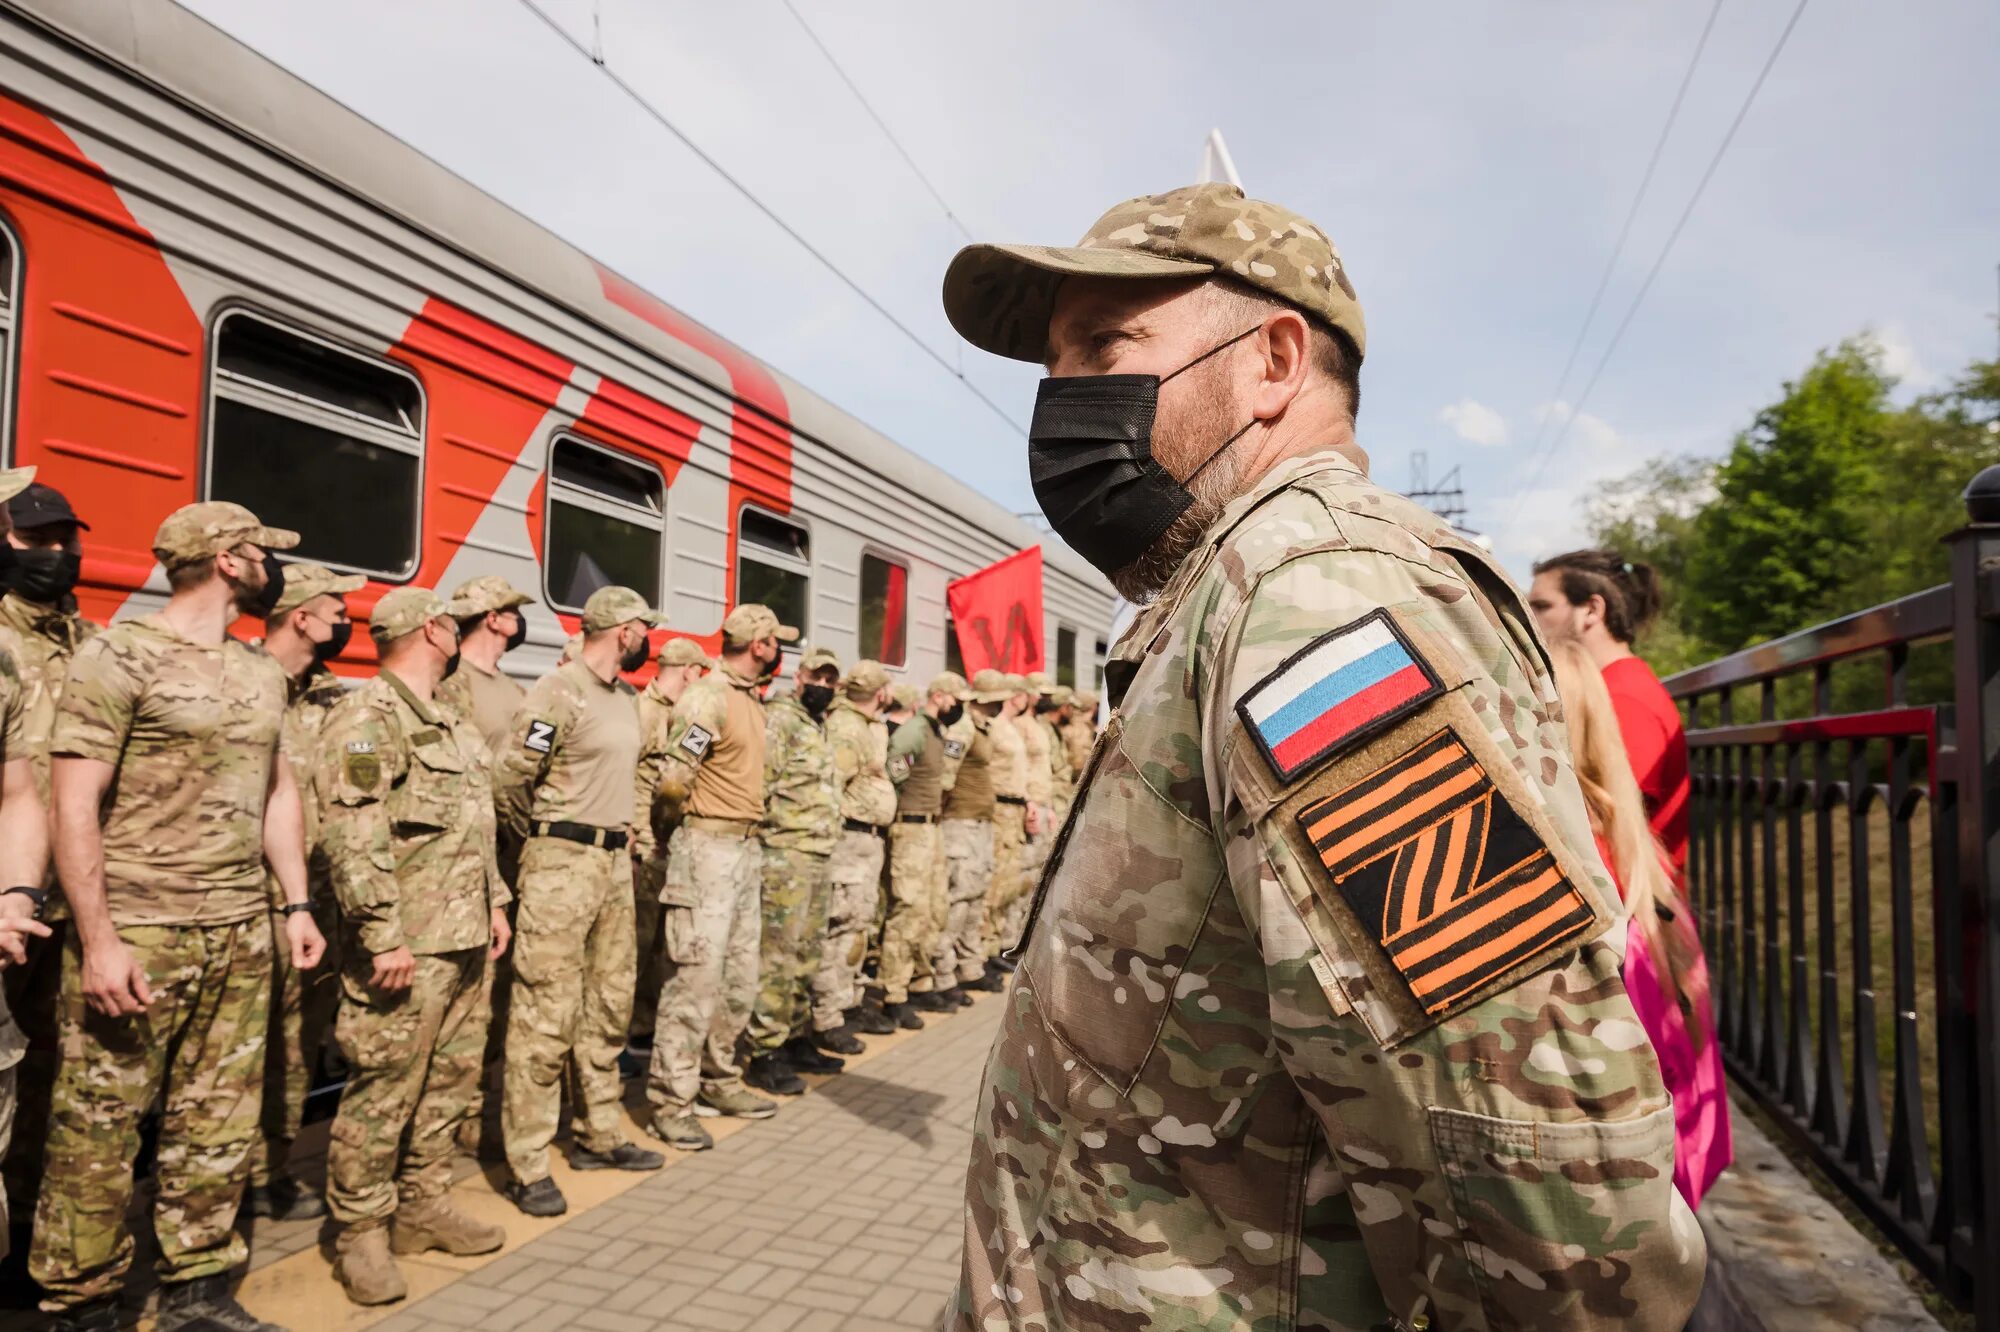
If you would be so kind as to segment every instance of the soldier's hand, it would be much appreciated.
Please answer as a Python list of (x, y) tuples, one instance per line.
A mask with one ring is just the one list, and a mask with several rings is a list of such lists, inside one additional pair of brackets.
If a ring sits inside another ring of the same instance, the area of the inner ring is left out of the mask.
[(1043, 830), (1044, 824), (1042, 806), (1031, 804), (1027, 808), (1025, 818), (1025, 832), (1031, 836), (1039, 836)]
[(511, 942), (512, 931), (504, 910), (500, 908), (494, 908), (491, 913), (491, 941), (489, 949), (489, 960), (497, 960), (505, 953)]
[(50, 933), (48, 926), (28, 915), (15, 915), (11, 913), (0, 915), (0, 971), (11, 965), (25, 965), (27, 961), (28, 937), (48, 937)]
[(327, 945), (310, 912), (299, 911), (286, 917), (285, 925), (293, 966), (300, 971), (309, 970), (316, 966), (324, 954)]
[(84, 949), (82, 968), (82, 989), (89, 1005), (104, 1015), (118, 1017), (140, 1014), (147, 1010), (153, 997), (142, 970), (123, 941), (114, 937), (109, 942)]
[(376, 989), (393, 993), (399, 993), (408, 989), (413, 980), (416, 959), (406, 945), (385, 953), (373, 955), (371, 983)]

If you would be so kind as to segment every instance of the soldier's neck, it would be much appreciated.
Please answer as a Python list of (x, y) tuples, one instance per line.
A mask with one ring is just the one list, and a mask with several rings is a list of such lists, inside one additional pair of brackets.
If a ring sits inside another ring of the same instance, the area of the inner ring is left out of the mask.
[(160, 613), (162, 619), (181, 637), (191, 642), (207, 646), (220, 645), (228, 636), (228, 627), (240, 616), (232, 588), (218, 575), (197, 586), (174, 592)]
[(481, 628), (461, 642), (461, 668), (474, 668), (489, 676), (497, 674), (499, 661), (507, 649), (505, 640)]

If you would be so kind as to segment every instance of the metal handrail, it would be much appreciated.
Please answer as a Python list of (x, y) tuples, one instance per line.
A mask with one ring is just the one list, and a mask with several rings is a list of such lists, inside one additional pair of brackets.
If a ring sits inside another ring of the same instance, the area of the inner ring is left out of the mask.
[(1951, 585), (1944, 584), (1752, 647), (1678, 673), (1663, 682), (1676, 699), (1729, 686), (1755, 683), (1868, 652), (1950, 636), (1952, 626)]

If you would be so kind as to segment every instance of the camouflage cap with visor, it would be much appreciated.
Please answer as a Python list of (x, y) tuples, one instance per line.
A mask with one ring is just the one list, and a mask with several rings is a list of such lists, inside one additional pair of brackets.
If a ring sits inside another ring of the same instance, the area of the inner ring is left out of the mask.
[(1022, 677), (1024, 691), (1035, 693), (1043, 697), (1051, 697), (1057, 687), (1053, 676), (1043, 671), (1033, 671)]
[(822, 646), (807, 649), (803, 655), (800, 664), (801, 668), (810, 674), (831, 668), (838, 676), (840, 668), (839, 657), (830, 649)]
[(366, 586), (366, 576), (355, 574), (339, 574), (318, 564), (306, 563), (289, 563), (284, 566), (285, 578), (282, 592), (272, 611), (273, 617), (283, 615), (318, 597), (328, 595), (343, 597)]
[(721, 623), (721, 631), (727, 641), (739, 645), (752, 643), (771, 636), (788, 643), (798, 641), (800, 631), (795, 627), (783, 624), (770, 608), (758, 603), (743, 603), (734, 608)]
[(386, 645), (420, 629), (430, 621), (441, 618), (457, 619), (456, 608), (434, 589), (411, 585), (395, 588), (378, 600), (369, 617), (370, 636), (378, 643)]
[(28, 489), (32, 484), (36, 475), (36, 466), (24, 466), (16, 468), (0, 468), (0, 504), (5, 504)]
[(452, 594), (451, 600), (454, 606), (461, 608), (464, 618), (514, 609), (534, 602), (534, 597), (512, 586), (503, 575), (485, 575), (468, 580), (460, 585)]
[(892, 706), (897, 710), (907, 710), (914, 711), (918, 705), (918, 695), (915, 685), (906, 682), (895, 684), (891, 690)]
[(995, 669), (988, 668), (975, 673), (970, 683), (972, 701), (983, 703), (1005, 703), (1015, 691), (1009, 686), (1009, 677)]
[(642, 622), (650, 627), (661, 627), (669, 621), (664, 613), (654, 610), (643, 596), (633, 589), (616, 585), (609, 585), (594, 591), (585, 603), (581, 627), (586, 634), (610, 629), (635, 621)]
[(853, 663), (841, 681), (846, 692), (852, 697), (864, 699), (878, 692), (890, 683), (890, 677), (885, 667), (878, 661), (863, 658)]
[(943, 284), (943, 303), (952, 326), (972, 344), (1004, 357), (1038, 363), (1045, 360), (1049, 325), (1060, 283), (1070, 276), (1121, 279), (1170, 279), (1218, 275), (1231, 278), (1287, 303), (1351, 339), (1358, 354), (1366, 351), (1363, 313), (1335, 246), (1315, 224), (1275, 204), (1246, 198), (1236, 186), (1212, 182), (1125, 201), (1105, 213), (1075, 247), (977, 244), (962, 249), (949, 265)]
[(709, 657), (694, 640), (683, 637), (670, 639), (657, 654), (657, 665), (663, 669), (700, 665), (712, 669), (714, 664)]
[(158, 529), (151, 551), (164, 567), (170, 570), (193, 564), (247, 543), (270, 552), (292, 549), (300, 543), (298, 532), (266, 526), (248, 508), (229, 501), (210, 501), (186, 505), (169, 515)]
[(965, 678), (957, 673), (947, 670), (932, 678), (927, 687), (927, 693), (942, 693), (952, 698), (963, 701), (972, 699), (972, 693)]

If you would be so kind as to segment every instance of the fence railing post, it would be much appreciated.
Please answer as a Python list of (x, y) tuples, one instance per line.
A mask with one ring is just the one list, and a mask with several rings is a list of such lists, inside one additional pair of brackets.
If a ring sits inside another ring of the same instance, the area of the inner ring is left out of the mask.
[(1977, 920), (1976, 973), (1968, 978), (1976, 1013), (1976, 1079), (1978, 1111), (1974, 1123), (1980, 1161), (1980, 1192), (1973, 1212), (1977, 1258), (1975, 1300), (1977, 1326), (1984, 1332), (2000, 1332), (2000, 1113), (2000, 948), (2000, 801), (2000, 627), (1986, 591), (1989, 575), (2000, 570), (2000, 465), (1975, 476), (1964, 495), (1970, 523), (1950, 536), (1955, 706), (1959, 785), (1958, 862), (1963, 897)]

